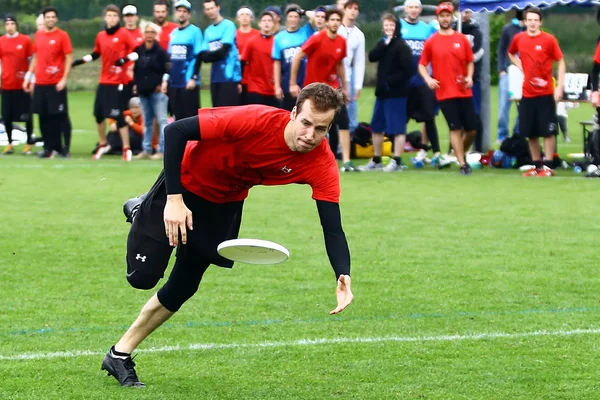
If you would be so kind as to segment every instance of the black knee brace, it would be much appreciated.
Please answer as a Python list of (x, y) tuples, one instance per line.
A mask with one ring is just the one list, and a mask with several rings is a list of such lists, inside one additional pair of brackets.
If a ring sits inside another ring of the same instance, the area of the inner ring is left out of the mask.
[(164, 286), (158, 291), (157, 296), (161, 304), (170, 311), (174, 312), (178, 311), (183, 304), (196, 293), (203, 275), (210, 264), (204, 261), (198, 261), (184, 260), (178, 258), (168, 279)]

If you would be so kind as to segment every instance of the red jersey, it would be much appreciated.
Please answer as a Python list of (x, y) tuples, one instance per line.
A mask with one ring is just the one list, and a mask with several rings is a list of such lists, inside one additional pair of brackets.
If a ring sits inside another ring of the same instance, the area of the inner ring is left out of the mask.
[(563, 54), (555, 37), (550, 34), (543, 32), (535, 36), (529, 36), (527, 32), (521, 32), (514, 36), (508, 51), (509, 54), (518, 54), (521, 61), (524, 75), (522, 97), (526, 98), (553, 95), (554, 91), (553, 78), (552, 73), (553, 63), (562, 59)]
[[(135, 49), (139, 46), (144, 43), (144, 37), (141, 28), (130, 29), (124, 28), (126, 32), (127, 32), (129, 36), (131, 41), (135, 42)], [(134, 75), (133, 74), (134, 62), (130, 61), (124, 65), (125, 71), (125, 83), (130, 83), (133, 79)]]
[(115, 62), (121, 58), (124, 58), (136, 48), (136, 42), (131, 38), (126, 29), (120, 28), (111, 36), (104, 31), (99, 32), (96, 37), (95, 46), (93, 51), (100, 54), (102, 61), (102, 67), (99, 82), (100, 84), (117, 85), (124, 83), (128, 83), (127, 79), (126, 66), (114, 66)]
[(313, 199), (338, 203), (340, 195), (340, 180), (336, 160), (326, 140), (307, 154), (291, 151), (284, 139), (284, 130), (290, 119), (289, 111), (261, 105), (251, 105), (242, 107), (224, 107), (199, 109), (198, 115), (202, 140), (188, 142), (181, 167), (181, 183), (184, 188), (207, 200), (218, 203), (240, 201), (246, 198), (251, 187), (258, 185), (270, 186), (292, 184), (307, 184), (311, 186)]
[(33, 48), (31, 40), (27, 35), (18, 34), (14, 37), (10, 37), (6, 35), (0, 37), (0, 63), (2, 68), (1, 83), (2, 90), (22, 90), (24, 77), (29, 67), (29, 59), (33, 53)]
[(317, 34), (312, 36), (302, 45), (301, 49), (308, 57), (304, 86), (316, 82), (325, 83), (335, 88), (340, 88), (340, 79), (337, 72), (338, 63), (346, 57), (346, 40), (338, 34), (335, 39), (330, 39), (327, 33), (327, 28)]
[(168, 22), (168, 21), (162, 26), (161, 27), (161, 32), (158, 38), (157, 39), (159, 43), (159, 44), (165, 51), (169, 51), (168, 50), (170, 39), (171, 32), (178, 27), (178, 24), (177, 24), (173, 22)]
[(256, 93), (267, 96), (275, 96), (273, 71), (272, 46), (273, 46), (274, 36), (266, 37), (262, 35), (258, 35), (250, 40), (245, 47), (244, 52), (240, 53), (242, 62), (246, 63), (243, 70), (243, 75), (247, 85), (249, 93)]
[(600, 64), (600, 41), (599, 41), (596, 47), (595, 53), (593, 58), (593, 62), (598, 63)]
[[(238, 49), (240, 55), (242, 55), (247, 45), (252, 39), (256, 37), (261, 36), (260, 31), (256, 30), (257, 29), (252, 29), (247, 33), (242, 32), (238, 29), (236, 32), (235, 42)], [(244, 69), (241, 83), (247, 85), (249, 76)]]
[(63, 78), (65, 65), (65, 55), (71, 54), (73, 50), (70, 38), (66, 32), (58, 28), (49, 32), (44, 30), (37, 31), (34, 37), (33, 51), (36, 55), (36, 65), (35, 70), (36, 84), (41, 85), (55, 85)]
[(454, 98), (461, 98), (472, 97), (472, 90), (464, 85), (464, 80), (467, 75), (467, 64), (473, 62), (474, 58), (471, 46), (467, 37), (463, 33), (455, 32), (450, 35), (444, 35), (437, 33), (430, 37), (425, 43), (420, 60), (420, 64), (426, 66), (431, 63), (432, 69), (432, 76), (439, 81), (439, 87), (435, 92), (438, 101)]

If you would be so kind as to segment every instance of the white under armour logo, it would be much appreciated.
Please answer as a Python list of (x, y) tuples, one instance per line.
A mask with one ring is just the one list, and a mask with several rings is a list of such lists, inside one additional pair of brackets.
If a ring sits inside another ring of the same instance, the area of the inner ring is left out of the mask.
[(136, 256), (136, 260), (141, 260), (141, 262), (145, 262), (145, 261), (147, 257), (148, 256), (142, 256), (138, 253)]
[(283, 166), (285, 167), (281, 168), (281, 172), (282, 171), (287, 174), (288, 172), (289, 174), (292, 170), (291, 168), (287, 168), (287, 166)]

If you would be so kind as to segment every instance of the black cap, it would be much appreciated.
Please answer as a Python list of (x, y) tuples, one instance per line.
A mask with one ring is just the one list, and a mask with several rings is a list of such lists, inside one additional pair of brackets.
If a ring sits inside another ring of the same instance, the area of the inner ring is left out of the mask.
[(4, 22), (12, 22), (10, 21), (17, 23), (17, 20), (15, 16), (10, 14), (6, 14), (4, 18)]

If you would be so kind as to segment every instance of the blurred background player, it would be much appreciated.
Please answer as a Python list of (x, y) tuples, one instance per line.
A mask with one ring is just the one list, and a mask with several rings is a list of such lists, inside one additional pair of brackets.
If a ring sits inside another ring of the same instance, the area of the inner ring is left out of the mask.
[[(66, 142), (64, 148), (61, 142), (61, 130), (67, 126), (68, 114), (67, 87), (67, 80), (71, 70), (73, 48), (68, 34), (57, 27), (58, 19), (58, 10), (51, 6), (43, 9), (42, 14), (44, 18), (44, 29), (36, 32), (33, 45), (34, 54), (30, 63), (28, 71), (25, 75), (23, 85), (25, 92), (33, 92), (32, 111), (39, 115), (39, 124), (44, 142), (44, 151), (40, 154), (40, 158), (52, 158), (61, 153), (68, 157), (68, 144)], [(35, 72), (35, 86), (32, 80)]]
[(235, 106), (240, 104), (241, 82), (241, 66), (239, 58), (239, 54), (235, 39), (236, 32), (236, 28), (233, 22), (222, 17), (220, 11), (220, 6), (218, 0), (204, 0), (204, 12), (212, 23), (205, 30), (201, 57), (202, 61), (212, 63), (210, 83), (212, 103), (213, 107), (226, 106)]
[(314, 11), (314, 34), (319, 33), (322, 29), (326, 28), (326, 14), (327, 8), (324, 6), (318, 6)]
[[(253, 11), (247, 6), (243, 6), (238, 9), (236, 14), (239, 27), (236, 32), (236, 43), (240, 56), (242, 55), (249, 41), (258, 36), (260, 36), (260, 31), (251, 27), (254, 16)], [(244, 63), (241, 64), (242, 70), (242, 91), (240, 97), (240, 105), (244, 105), (248, 104), (248, 75), (244, 70)]]
[(122, 160), (131, 162), (132, 154), (129, 144), (129, 138), (128, 127), (122, 114), (124, 110), (123, 89), (127, 78), (123, 67), (127, 61), (135, 61), (138, 56), (134, 51), (136, 47), (136, 43), (125, 30), (120, 27), (120, 8), (112, 4), (105, 8), (104, 13), (105, 29), (97, 34), (93, 52), (73, 62), (73, 67), (102, 58), (102, 66), (94, 104), (94, 116), (96, 120), (99, 141), (93, 156), (93, 160), (98, 160), (111, 150), (106, 137), (106, 118), (115, 119), (122, 138)]
[(169, 100), (172, 112), (176, 120), (195, 115), (200, 107), (200, 75), (197, 57), (201, 52), (203, 36), (200, 28), (190, 23), (191, 15), (191, 3), (186, 0), (178, 0), (175, 4), (176, 19), (179, 25), (177, 29), (172, 31), (168, 51), (171, 63), (169, 86)]
[[(162, 159), (164, 151), (164, 130), (168, 122), (168, 99), (167, 95), (169, 75), (171, 65), (168, 54), (157, 42), (157, 38), (160, 34), (160, 27), (154, 23), (142, 21), (142, 26), (145, 42), (135, 50), (140, 55), (134, 66), (134, 80), (140, 100), (144, 118), (143, 151), (133, 158), (139, 159), (143, 158)], [(158, 144), (157, 153), (153, 155), (154, 125), (153, 121), (158, 122)]]
[(168, 50), (170, 37), (172, 31), (178, 27), (178, 24), (168, 21), (169, 15), (168, 0), (155, 0), (153, 6), (153, 15), (154, 19), (153, 22), (158, 25), (161, 29), (161, 33), (158, 39), (160, 46), (166, 51)]
[[(453, 7), (451, 3), (445, 2), (437, 6), (436, 13), (440, 28), (439, 32), (426, 41), (420, 60), (419, 71), (429, 87), (434, 90), (441, 109), (448, 124), (451, 144), (460, 165), (460, 174), (465, 175), (470, 175), (472, 171), (465, 159), (465, 154), (473, 142), (476, 128), (476, 118), (473, 105), (472, 92), (474, 66), (473, 61), (473, 52), (466, 36), (452, 29)], [(430, 75), (427, 67), (431, 64), (432, 74)]]
[[(371, 123), (374, 157), (365, 165), (358, 168), (364, 171), (382, 169), (386, 172), (402, 171), (402, 157), (404, 150), (406, 134), (408, 82), (412, 75), (412, 50), (401, 37), (400, 22), (393, 14), (385, 13), (382, 18), (384, 36), (369, 53), (369, 61), (378, 63), (377, 68), (377, 80), (375, 92), (376, 99)], [(382, 157), (382, 150), (384, 138), (384, 133), (394, 137), (394, 158), (383, 168)]]
[[(286, 29), (280, 32), (275, 35), (272, 53), (272, 57), (274, 61), (274, 79), (275, 93), (278, 100), (282, 102), (282, 109), (291, 110), (295, 105), (296, 101), (296, 97), (290, 93), (290, 89), (289, 85), (290, 81), (291, 64), (294, 57), (300, 50), (302, 45), (313, 35), (313, 31), (312, 27), (308, 22), (301, 27), (301, 8), (296, 4), (291, 4), (286, 7), (285, 13), (286, 17)], [(306, 64), (305, 58), (300, 61), (297, 74), (296, 84), (301, 85), (304, 83)]]
[[(144, 132), (144, 122), (140, 100), (138, 97), (132, 97), (128, 102), (127, 110), (123, 111), (124, 120), (127, 125), (130, 146), (131, 150), (135, 155), (142, 151), (142, 143)], [(109, 119), (109, 132), (107, 135), (107, 141), (111, 149), (111, 153), (118, 154), (122, 151), (123, 146), (120, 132), (115, 119)]]
[(244, 66), (243, 70), (248, 82), (248, 104), (260, 104), (278, 107), (279, 103), (275, 96), (275, 92), (273, 84), (273, 60), (271, 56), (274, 37), (273, 32), (274, 23), (272, 13), (265, 11), (260, 15), (259, 22), (260, 31), (258, 36), (254, 37), (246, 44), (244, 52), (242, 53), (241, 60)]
[(402, 36), (413, 52), (413, 66), (414, 74), (409, 83), (408, 108), (408, 117), (418, 122), (423, 122), (422, 131), (422, 144), (431, 143), (433, 154), (432, 163), (434, 165), (440, 153), (440, 148), (437, 128), (435, 123), (436, 105), (435, 94), (427, 85), (418, 71), (419, 62), (423, 48), (427, 39), (436, 33), (435, 27), (419, 20), (419, 17), (422, 11), (422, 6), (420, 0), (406, 0), (404, 3), (405, 18), (401, 20), (401, 32)]
[(23, 150), (23, 154), (31, 154), (33, 123), (31, 109), (31, 96), (22, 89), (25, 76), (29, 68), (29, 63), (33, 53), (33, 48), (31, 40), (28, 35), (21, 35), (18, 31), (18, 24), (15, 16), (7, 14), (4, 18), (5, 35), (0, 37), (0, 57), (2, 100), (2, 117), (8, 140), (8, 145), (3, 149), (3, 154), (14, 154), (14, 149), (12, 141), (13, 122), (26, 122), (27, 142)]
[(286, 29), (285, 28), (281, 26), (281, 22), (282, 12), (280, 7), (274, 5), (270, 5), (265, 8), (265, 11), (272, 13), (274, 20), (274, 26), (273, 30), (274, 34), (276, 34), (281, 31)]
[(360, 12), (360, 2), (357, 0), (348, 0), (344, 5), (344, 15), (338, 33), (347, 40), (347, 55), (344, 61), (347, 84), (349, 91), (349, 101), (348, 105), (349, 127), (351, 133), (358, 127), (358, 99), (363, 87), (365, 71), (365, 37), (362, 31), (356, 25), (356, 21)]
[[(124, 29), (130, 37), (130, 40), (135, 44), (135, 48), (139, 46), (145, 41), (141, 30), (138, 24), (137, 8), (133, 5), (126, 5), (123, 9), (122, 13), (125, 26)], [(123, 110), (127, 110), (129, 106), (129, 101), (134, 95), (133, 70), (134, 63), (130, 61), (123, 66), (124, 80), (124, 85), (122, 93)]]

